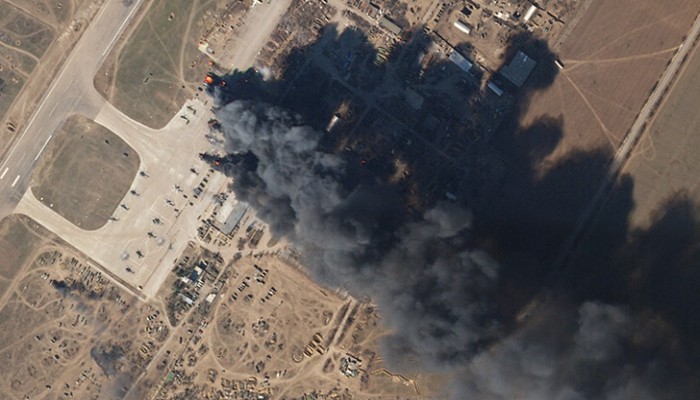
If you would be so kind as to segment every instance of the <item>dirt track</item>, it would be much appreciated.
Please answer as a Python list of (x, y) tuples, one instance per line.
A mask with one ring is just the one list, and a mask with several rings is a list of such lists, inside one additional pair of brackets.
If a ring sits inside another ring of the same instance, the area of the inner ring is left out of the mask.
[(526, 126), (543, 115), (563, 116), (563, 139), (547, 161), (554, 162), (574, 149), (606, 148), (614, 152), (676, 50), (700, 9), (700, 4), (692, 0), (673, 0), (663, 3), (650, 0), (594, 0), (562, 46), (558, 55), (565, 65), (552, 86), (533, 96), (529, 109), (522, 122)]
[(644, 227), (650, 224), (656, 210), (663, 206), (665, 202), (677, 196), (686, 196), (691, 200), (697, 201), (700, 197), (697, 178), (700, 174), (700, 157), (697, 152), (699, 141), (697, 133), (700, 128), (700, 116), (697, 112), (697, 106), (700, 93), (700, 52), (697, 47), (689, 58), (684, 73), (676, 83), (648, 131), (638, 145), (625, 171), (633, 176), (635, 183), (633, 194), (635, 207), (630, 218), (632, 225)]

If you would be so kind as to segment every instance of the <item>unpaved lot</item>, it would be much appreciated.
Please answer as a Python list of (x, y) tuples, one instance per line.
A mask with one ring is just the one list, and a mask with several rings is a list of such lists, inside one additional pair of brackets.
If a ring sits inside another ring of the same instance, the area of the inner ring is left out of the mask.
[(39, 245), (41, 239), (35, 232), (27, 218), (21, 218), (15, 215), (13, 215), (0, 221), (0, 253), (2, 256), (0, 259), (0, 296), (4, 295), (6, 291), (11, 285), (14, 278), (24, 265)]

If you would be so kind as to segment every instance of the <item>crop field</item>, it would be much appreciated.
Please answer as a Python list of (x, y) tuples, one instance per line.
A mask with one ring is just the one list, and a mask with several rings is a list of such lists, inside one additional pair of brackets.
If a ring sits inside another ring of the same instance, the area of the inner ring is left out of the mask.
[(661, 2), (650, 0), (594, 0), (557, 52), (565, 67), (559, 73), (552, 86), (532, 96), (529, 108), (521, 123), (526, 126), (543, 115), (563, 118), (563, 138), (549, 160), (554, 161), (575, 149), (605, 148), (615, 151), (668, 63), (675, 53), (700, 9), (700, 3), (693, 0), (673, 0)]
[(697, 105), (700, 101), (700, 52), (696, 48), (692, 56), (688, 61), (683, 74), (679, 78), (649, 129), (645, 134), (627, 166), (625, 172), (630, 174), (634, 180), (633, 196), (635, 207), (631, 216), (631, 224), (643, 228), (647, 227), (655, 211), (674, 196), (683, 195), (694, 201), (700, 201), (700, 190), (697, 177), (700, 176), (700, 155), (697, 150), (700, 146), (700, 114), (697, 109)]
[(97, 229), (106, 223), (125, 195), (138, 170), (140, 164), (139, 157), (133, 149), (111, 131), (81, 116), (72, 116), (64, 124), (50, 144), (43, 156), (33, 178), (32, 191), (37, 198), (69, 221), (83, 229), (90, 230)]
[(193, 62), (201, 55), (197, 47), (199, 38), (204, 27), (200, 22), (201, 17), (221, 1), (217, 0), (157, 0), (152, 3), (135, 29), (124, 43), (117, 47), (106, 61), (94, 81), (98, 91), (123, 112), (132, 118), (154, 128), (161, 128), (175, 115), (186, 99), (191, 97), (210, 67), (204, 62)]

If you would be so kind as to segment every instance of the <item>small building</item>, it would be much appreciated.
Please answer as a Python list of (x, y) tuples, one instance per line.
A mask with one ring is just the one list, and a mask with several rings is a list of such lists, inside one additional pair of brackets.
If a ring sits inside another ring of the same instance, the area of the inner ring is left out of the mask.
[(189, 276), (189, 280), (192, 282), (196, 282), (199, 278), (200, 275), (199, 274), (196, 270), (197, 269), (193, 269), (190, 274)]
[(208, 56), (212, 56), (214, 54), (214, 50), (210, 47), (209, 46), (207, 42), (200, 42), (198, 45), (198, 47), (199, 51)]
[(369, 6), (369, 7), (367, 11), (367, 15), (371, 18), (375, 20), (376, 20), (380, 17), (382, 13), (381, 9), (378, 5), (371, 2), (370, 1)]
[(535, 5), (531, 5), (524, 15), (523, 21), (526, 23), (532, 18), (537, 10), (537, 8)]
[(500, 87), (493, 82), (489, 82), (487, 85), (488, 89), (489, 89), (498, 96), (500, 97), (504, 92), (503, 91)]
[(473, 64), (458, 52), (454, 49), (450, 54), (448, 58), (461, 69), (465, 72), (469, 73), (470, 69), (472, 68)]
[(407, 102), (413, 109), (418, 110), (422, 108), (424, 102), (424, 98), (419, 94), (410, 88), (406, 88), (404, 91), (404, 96)]
[(213, 302), (216, 297), (216, 293), (210, 293), (205, 299), (206, 302), (211, 304)]
[(505, 66), (501, 69), (500, 74), (511, 82), (517, 87), (521, 87), (530, 75), (537, 64), (535, 61), (522, 51), (518, 51), (514, 58)]
[(380, 20), (379, 19), (379, 24), (380, 26), (393, 34), (398, 36), (401, 32), (402, 29), (392, 21), (385, 16), (382, 16)]
[(331, 133), (331, 132), (336, 125), (340, 119), (340, 118), (339, 114), (334, 114), (331, 119), (327, 125), (325, 129), (326, 133)]
[(470, 35), (471, 31), (471, 27), (459, 20), (458, 20), (454, 22), (453, 26), (464, 33), (468, 35)]
[(233, 231), (238, 224), (249, 207), (249, 204), (245, 202), (238, 202), (230, 195), (219, 209), (213, 224), (214, 227), (226, 235), (231, 235)]
[(194, 300), (188, 296), (182, 293), (180, 293), (180, 296), (183, 301), (189, 306), (191, 306), (194, 304)]

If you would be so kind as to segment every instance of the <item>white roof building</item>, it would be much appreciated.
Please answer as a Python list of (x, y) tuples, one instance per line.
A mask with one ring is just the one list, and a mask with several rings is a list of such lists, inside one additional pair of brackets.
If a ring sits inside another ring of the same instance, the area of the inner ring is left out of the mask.
[(473, 63), (472, 63), (459, 53), (455, 50), (453, 50), (449, 56), (448, 58), (461, 69), (466, 72), (469, 72), (473, 65)]

